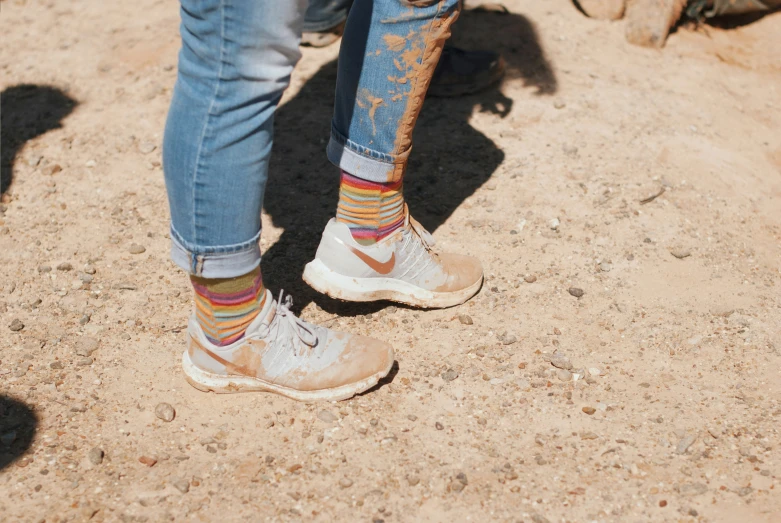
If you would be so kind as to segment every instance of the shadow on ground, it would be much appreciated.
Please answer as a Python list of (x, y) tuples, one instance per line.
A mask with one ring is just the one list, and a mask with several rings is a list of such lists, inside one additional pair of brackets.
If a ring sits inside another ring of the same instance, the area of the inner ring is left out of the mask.
[[(333, 61), (321, 67), (296, 96), (278, 110), (275, 119), (275, 141), (264, 207), (276, 226), (285, 229), (280, 238), (263, 256), (264, 279), (272, 290), (283, 288), (295, 297), (298, 312), (313, 300), (329, 312), (341, 315), (367, 314), (384, 308), (388, 303), (353, 304), (336, 301), (319, 294), (306, 285), (301, 278), (305, 264), (313, 258), (323, 229), (330, 218), (334, 216), (338, 197), (338, 170), (326, 160), (325, 150), (333, 107), (333, 93), (336, 82), (337, 64)], [(451, 99), (427, 99), (415, 129), (413, 149), (405, 182), (405, 197), (414, 216), (432, 233), (444, 223), (460, 205), (491, 177), (504, 158), (504, 153), (493, 141), (471, 126), (469, 122), (474, 111), (491, 112), (501, 119), (509, 114), (513, 101), (504, 94), (500, 85), (476, 95)], [(468, 49), (493, 49), (501, 52), (507, 63), (507, 82), (521, 81), (537, 96), (554, 94), (557, 88), (555, 74), (542, 49), (534, 25), (524, 16), (517, 14), (468, 11), (461, 16), (454, 29), (454, 43)]]
[(0, 471), (18, 460), (31, 446), (38, 423), (38, 418), (31, 408), (17, 400), (0, 394)]
[(0, 146), (1, 160), (0, 183), (1, 193), (5, 194), (13, 180), (13, 166), (17, 155), (24, 143), (53, 129), (60, 128), (62, 120), (71, 112), (77, 103), (57, 87), (21, 84), (6, 88), (0, 95)]

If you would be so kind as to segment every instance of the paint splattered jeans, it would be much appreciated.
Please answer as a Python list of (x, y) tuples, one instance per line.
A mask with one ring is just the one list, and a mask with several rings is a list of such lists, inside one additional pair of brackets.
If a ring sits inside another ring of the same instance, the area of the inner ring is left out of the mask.
[[(171, 215), (172, 260), (192, 274), (210, 278), (241, 276), (260, 264), (260, 216), (273, 137), (273, 115), (300, 54), (298, 46), (307, 0), (181, 0), (182, 49), (179, 56), (179, 69), (164, 135), (163, 162)], [(386, 182), (402, 177), (411, 148), (412, 132), (449, 29), (459, 12), (459, 0), (356, 0), (349, 14), (340, 52), (334, 114), (327, 156), (335, 165), (363, 179)], [(291, 202), (290, 212), (303, 212)]]

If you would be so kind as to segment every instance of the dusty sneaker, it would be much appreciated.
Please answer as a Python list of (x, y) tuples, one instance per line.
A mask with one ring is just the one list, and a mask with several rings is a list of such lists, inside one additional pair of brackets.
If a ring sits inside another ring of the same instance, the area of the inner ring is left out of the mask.
[(335, 331), (309, 323), (298, 318), (289, 310), (293, 300), (288, 296), (276, 302), (267, 290), (266, 305), (247, 329), (243, 338), (227, 346), (216, 346), (208, 341), (195, 317), (191, 317), (188, 327), (188, 350), (183, 353), (182, 364), (187, 381), (199, 390), (226, 393), (257, 391), (273, 392), (299, 401), (336, 400), (347, 399), (372, 387), (390, 372), (394, 359), (394, 352), (389, 344), (375, 339)]
[(333, 219), (326, 226), (314, 260), (306, 265), (302, 278), (313, 288), (336, 299), (359, 302), (381, 300), (387, 300), (425, 308), (440, 308), (453, 306), (463, 303), (478, 292), (483, 280), (483, 269), (478, 259), (469, 256), (454, 254), (437, 254), (432, 251), (434, 239), (418, 222), (411, 218), (405, 204), (405, 224), (389, 236), (372, 245), (362, 245), (355, 241), (348, 226)]

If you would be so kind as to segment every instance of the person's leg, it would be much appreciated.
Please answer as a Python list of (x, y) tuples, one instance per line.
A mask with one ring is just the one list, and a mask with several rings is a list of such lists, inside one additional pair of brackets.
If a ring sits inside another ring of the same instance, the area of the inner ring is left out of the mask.
[(188, 324), (188, 349), (182, 356), (183, 369), (189, 382), (198, 389), (218, 392), (271, 391), (301, 400), (342, 399), (369, 388), (389, 372), (394, 359), (391, 347), (375, 340), (331, 331), (296, 319), (289, 310), (290, 299), (275, 301), (263, 285), (259, 267), (260, 216), (272, 141), (274, 112), (297, 60), (304, 2), (197, 0), (182, 0), (182, 45), (178, 75), (164, 137), (164, 168), (171, 212), (172, 260), (190, 274), (195, 294), (195, 311)]
[(343, 27), (353, 0), (310, 0), (304, 19), (302, 45), (314, 47), (325, 47), (337, 41), (343, 32)]
[(327, 148), (328, 158), (343, 171), (336, 219), (327, 226), (315, 259), (305, 268), (304, 279), (317, 290), (339, 298), (360, 301), (389, 299), (419, 306), (440, 307), (461, 303), (478, 292), (482, 281), (482, 269), (478, 261), (471, 257), (432, 254), (433, 238), (416, 222), (410, 219), (402, 195), (402, 182), (412, 145), (412, 133), (445, 42), (459, 11), (459, 0), (441, 0), (373, 2), (369, 0), (356, 0), (349, 15), (339, 59), (336, 99), (331, 138)]

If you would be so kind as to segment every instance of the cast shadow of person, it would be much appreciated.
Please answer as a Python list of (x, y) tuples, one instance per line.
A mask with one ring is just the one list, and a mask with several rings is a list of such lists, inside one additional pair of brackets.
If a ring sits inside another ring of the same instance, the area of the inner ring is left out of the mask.
[[(299, 311), (313, 301), (327, 311), (341, 315), (355, 315), (375, 312), (387, 306), (385, 302), (353, 304), (333, 300), (314, 291), (301, 278), (305, 264), (313, 258), (326, 223), (334, 216), (338, 197), (338, 170), (328, 162), (324, 152), (333, 109), (333, 94), (336, 81), (337, 63), (332, 61), (321, 68), (294, 97), (278, 110), (275, 119), (275, 141), (264, 205), (275, 226), (284, 229), (280, 239), (263, 254), (263, 278), (272, 290), (284, 289), (295, 297), (295, 307)], [(405, 197), (414, 216), (432, 233), (470, 196), (491, 177), (504, 158), (504, 153), (494, 142), (470, 125), (469, 121), (476, 107), (502, 118), (508, 116), (513, 101), (503, 93), (501, 85), (477, 94), (460, 98), (426, 100), (414, 133), (413, 148), (405, 181)], [(494, 49), (501, 52), (507, 63), (506, 82), (520, 81), (532, 88), (535, 96), (552, 95), (557, 89), (556, 78), (540, 44), (534, 25), (525, 16), (508, 13), (481, 13), (470, 11), (462, 15), (454, 29), (454, 43), (470, 48)]]
[(18, 460), (30, 447), (33, 441), (38, 423), (38, 418), (31, 408), (20, 401), (0, 394), (0, 471)]
[(21, 84), (6, 88), (0, 95), (0, 150), (1, 154), (0, 179), (0, 194), (5, 194), (13, 180), (13, 167), (17, 154), (26, 142), (53, 129), (60, 128), (62, 120), (76, 107), (76, 102), (57, 87), (28, 84)]

